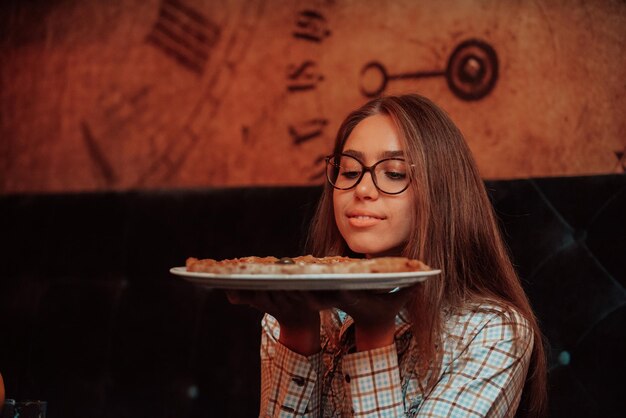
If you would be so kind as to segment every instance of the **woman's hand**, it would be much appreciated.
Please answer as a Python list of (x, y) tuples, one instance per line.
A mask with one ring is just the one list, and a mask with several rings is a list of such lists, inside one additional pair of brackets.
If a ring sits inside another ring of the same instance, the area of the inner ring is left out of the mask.
[(414, 288), (405, 288), (391, 293), (370, 290), (364, 291), (328, 291), (316, 292), (294, 291), (226, 291), (229, 301), (234, 304), (246, 304), (271, 315), (279, 322), (281, 331), (279, 341), (293, 351), (303, 355), (310, 355), (320, 351), (320, 326), (319, 311), (334, 307), (342, 310), (352, 317), (355, 323), (355, 335), (357, 350), (362, 351), (383, 347), (393, 343), (395, 332), (395, 317), (410, 298)]
[(280, 333), (279, 342), (294, 352), (307, 356), (317, 353), (321, 349), (320, 340), (320, 325), (319, 310), (327, 308), (319, 303), (318, 299), (308, 292), (294, 291), (243, 291), (227, 290), (226, 294), (230, 303), (249, 305), (261, 311), (271, 315), (280, 323)]
[(395, 319), (397, 315), (409, 300), (415, 288), (411, 287), (390, 293), (382, 293), (378, 291), (340, 291), (326, 297), (324, 302), (342, 310), (352, 317), (355, 323), (355, 335), (357, 351), (363, 351), (388, 346), (394, 342), (395, 330)]

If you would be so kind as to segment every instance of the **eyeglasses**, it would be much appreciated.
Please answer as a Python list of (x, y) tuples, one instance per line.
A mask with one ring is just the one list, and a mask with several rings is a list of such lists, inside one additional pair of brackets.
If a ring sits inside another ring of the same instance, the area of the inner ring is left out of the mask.
[(369, 167), (365, 165), (355, 157), (345, 154), (338, 154), (326, 157), (326, 177), (330, 184), (335, 188), (341, 190), (347, 190), (353, 188), (358, 185), (363, 178), (365, 173), (369, 172), (377, 189), (383, 193), (392, 195), (401, 193), (408, 188), (410, 181), (408, 174), (408, 169), (413, 166), (409, 164), (402, 158), (389, 158), (381, 160)]

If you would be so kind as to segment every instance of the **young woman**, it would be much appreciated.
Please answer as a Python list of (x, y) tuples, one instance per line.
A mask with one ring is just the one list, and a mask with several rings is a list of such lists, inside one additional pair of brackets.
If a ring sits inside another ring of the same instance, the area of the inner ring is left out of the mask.
[(261, 416), (355, 417), (448, 417), (467, 416), (514, 417), (525, 387), (522, 415), (541, 416), (546, 410), (546, 368), (541, 332), (505, 249), (488, 196), (463, 136), (446, 114), (429, 100), (416, 94), (377, 98), (349, 115), (339, 129), (333, 155), (327, 158), (327, 182), (310, 230), (310, 252), (317, 256), (361, 254), (366, 257), (401, 256), (418, 259), (443, 272), (420, 284), (394, 293), (369, 292), (283, 292), (229, 293), (232, 303), (248, 303), (267, 313), (264, 318), (261, 352), (262, 370)]

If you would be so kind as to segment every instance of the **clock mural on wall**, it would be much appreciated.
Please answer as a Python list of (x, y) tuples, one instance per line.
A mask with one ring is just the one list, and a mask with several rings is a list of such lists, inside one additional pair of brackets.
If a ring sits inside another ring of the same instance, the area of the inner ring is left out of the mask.
[[(81, 121), (81, 132), (94, 165), (109, 187), (119, 184), (128, 187), (154, 186), (168, 182), (177, 172), (195, 145), (207, 132), (203, 129), (205, 124), (216, 117), (222, 97), (227, 95), (238, 65), (250, 45), (263, 5), (263, 0), (253, 0), (234, 4), (224, 1), (197, 3), (174, 0), (162, 0), (159, 4), (150, 26), (145, 28), (146, 35), (141, 40), (142, 51), (136, 59), (150, 59), (152, 70), (144, 77), (128, 82), (130, 68), (119, 71), (119, 79), (106, 86), (98, 98), (92, 112)], [(129, 67), (138, 65), (136, 61), (131, 61)]]
[[(330, 152), (338, 125), (349, 111), (380, 94), (422, 93), (441, 105), (463, 130), (485, 178), (498, 178), (623, 172), (626, 125), (619, 109), (624, 109), (626, 64), (620, 54), (626, 10), (623, 5), (589, 5), (579, 8), (543, 3), (504, 5), (497, 1), (416, 2), (405, 0), (382, 6), (377, 2), (346, 0), (152, 0), (145, 2), (59, 2), (46, 8), (41, 36), (26, 45), (7, 35), (2, 56), (2, 133), (4, 140), (0, 162), (2, 192), (213, 186), (317, 184), (322, 181), (323, 156)], [(8, 30), (28, 20), (36, 7), (14, 2)], [(589, 88), (588, 79), (601, 80)], [(603, 31), (587, 30), (602, 25)]]
[[(498, 64), (496, 52), (489, 44), (480, 40), (470, 39), (459, 44), (452, 53), (444, 70), (436, 71), (419, 71), (410, 73), (394, 74), (389, 74), (388, 70), (381, 63), (373, 61), (365, 65), (361, 72), (361, 91), (364, 96), (372, 98), (383, 94), (389, 82), (401, 79), (413, 79), (431, 77), (445, 77), (452, 92), (460, 98), (466, 100), (478, 100), (489, 94), (496, 84), (498, 73)], [(368, 86), (372, 73), (374, 73), (375, 84)]]

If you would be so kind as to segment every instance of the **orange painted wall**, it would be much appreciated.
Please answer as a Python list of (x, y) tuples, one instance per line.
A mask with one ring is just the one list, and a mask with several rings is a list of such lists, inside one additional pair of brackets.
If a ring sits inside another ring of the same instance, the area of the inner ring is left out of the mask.
[(626, 161), (626, 3), (618, 1), (585, 1), (549, 0), (505, 2), (497, 0), (396, 1), (182, 0), (56, 2), (52, 1), (23, 2), (16, 0), (3, 2), (0, 23), (0, 193), (138, 189), (214, 186), (320, 184), (320, 157), (329, 153), (336, 129), (347, 112), (367, 100), (367, 94), (415, 92), (429, 96), (447, 110), (463, 130), (485, 178), (492, 179), (624, 172)]

